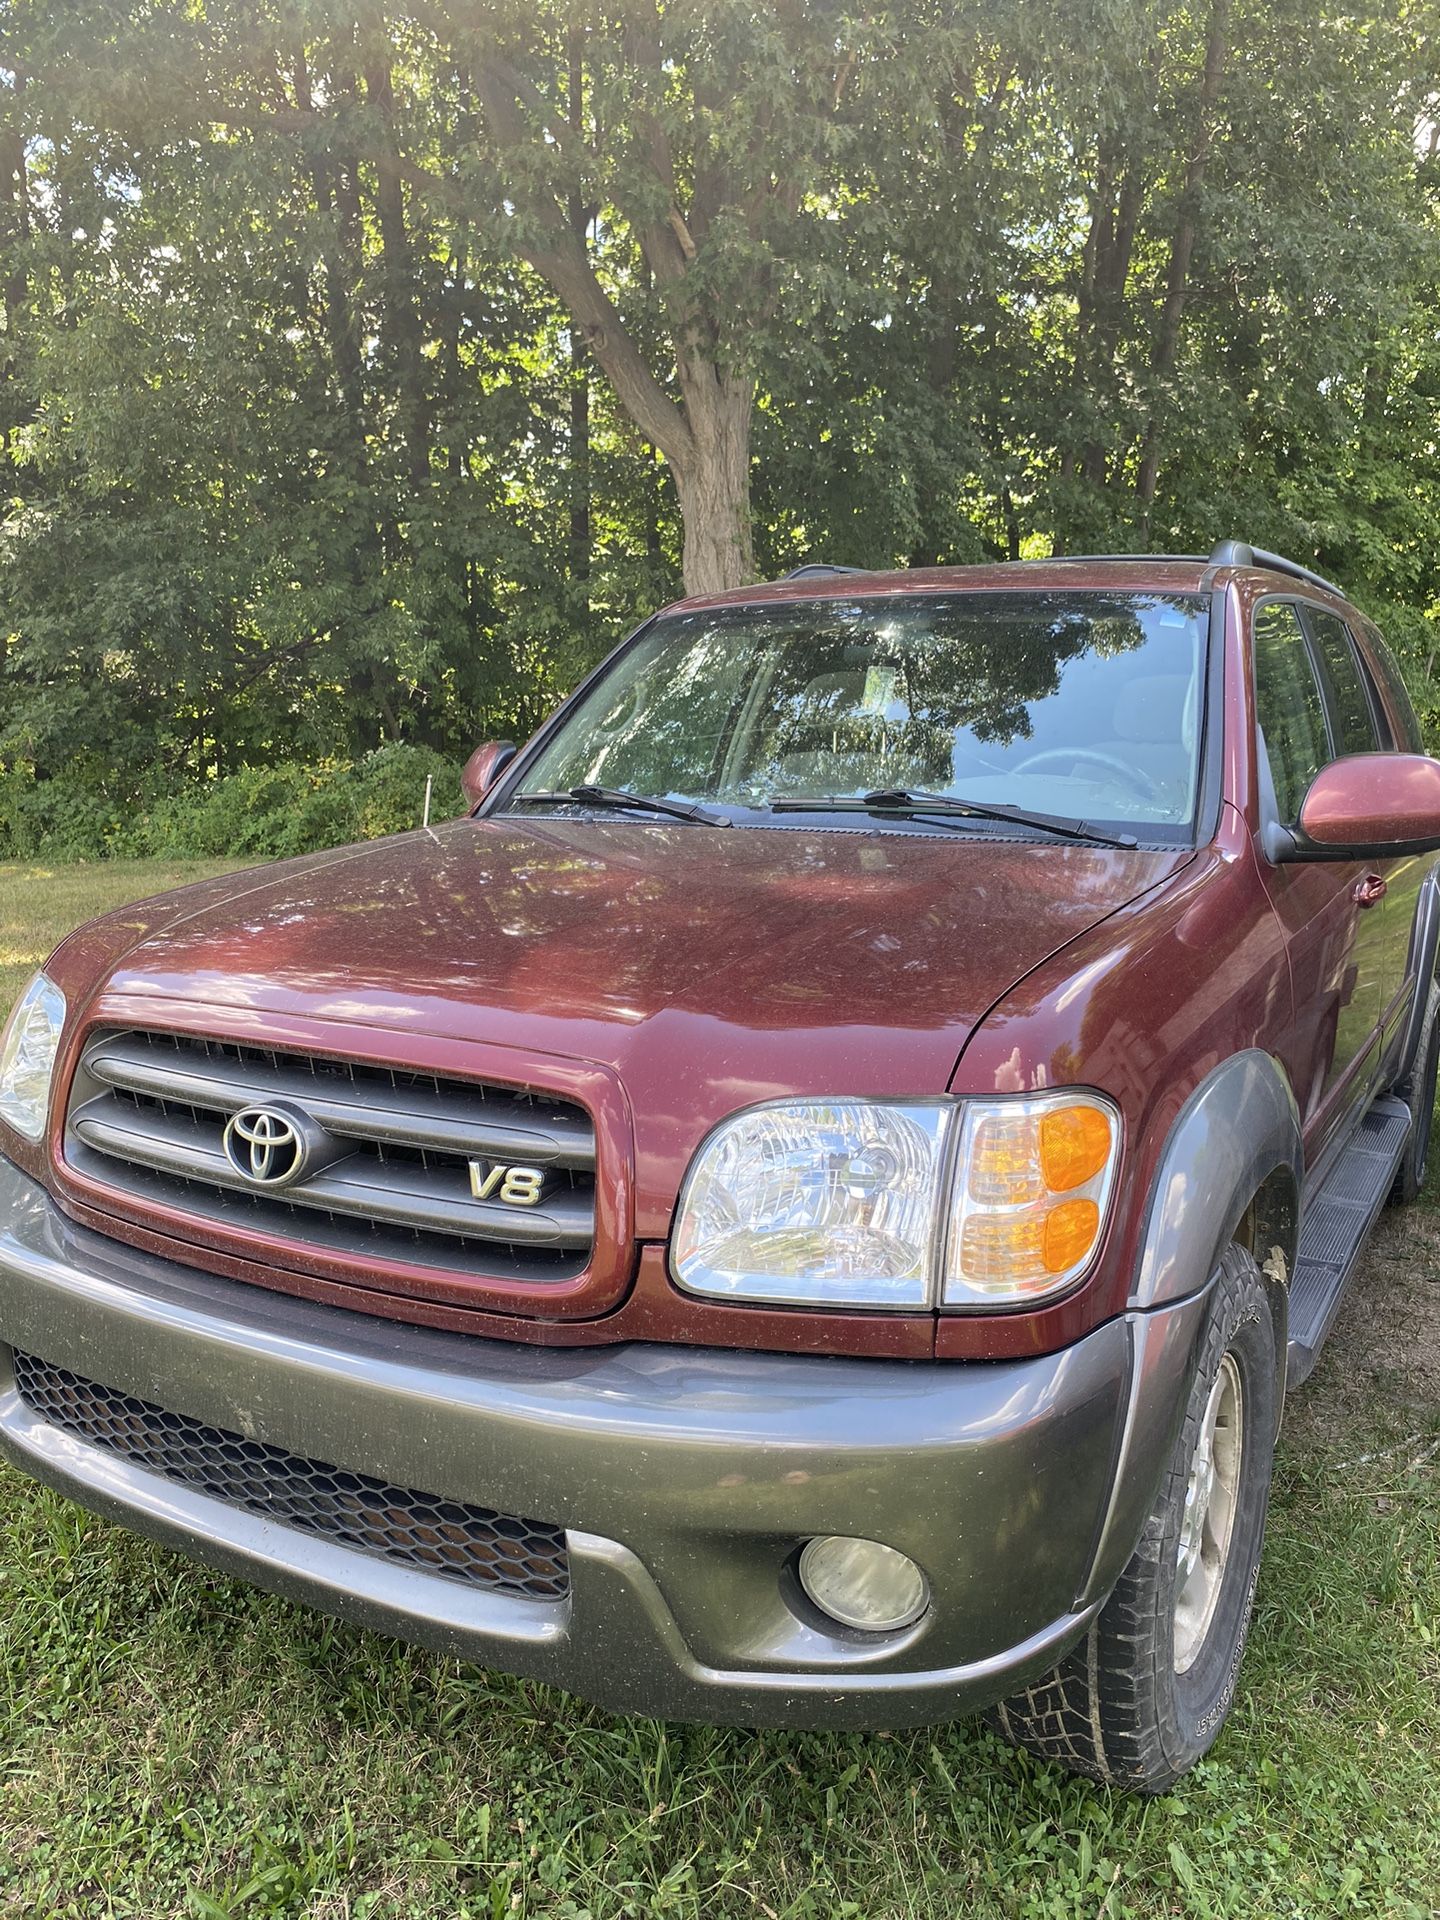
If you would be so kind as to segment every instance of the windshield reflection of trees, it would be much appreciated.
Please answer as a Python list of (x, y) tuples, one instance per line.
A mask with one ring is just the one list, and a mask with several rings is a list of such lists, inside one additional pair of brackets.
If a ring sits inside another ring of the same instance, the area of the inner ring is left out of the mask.
[(1192, 612), (1193, 602), (1126, 595), (1016, 595), (1012, 593), (903, 604), (810, 603), (802, 611), (782, 606), (676, 616), (663, 624), (598, 687), (534, 770), (531, 788), (564, 788), (588, 780), (650, 793), (755, 801), (776, 790), (845, 791), (850, 771), (862, 778), (890, 770), (900, 784), (947, 786), (967, 746), (982, 765), (1033, 737), (1037, 707), (1055, 698), (1071, 663), (1130, 655), (1154, 639), (1154, 615), (1166, 606)]

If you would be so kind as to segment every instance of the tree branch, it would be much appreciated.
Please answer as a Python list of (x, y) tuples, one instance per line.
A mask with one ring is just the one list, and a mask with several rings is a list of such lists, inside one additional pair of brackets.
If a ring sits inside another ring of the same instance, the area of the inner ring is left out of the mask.
[[(696, 457), (694, 439), (684, 415), (654, 375), (626, 329), (624, 321), (596, 275), (581, 237), (574, 232), (564, 208), (549, 195), (515, 188), (514, 204), (532, 221), (540, 237), (534, 241), (516, 240), (516, 249), (549, 284), (569, 310), (587, 344), (637, 428), (678, 468), (688, 467)], [(479, 68), (471, 75), (475, 94), (501, 149), (536, 152), (543, 144), (526, 128), (513, 94), (494, 68)], [(666, 233), (672, 247), (679, 244)]]
[[(544, 196), (517, 191), (513, 202), (533, 221), (538, 237), (532, 241), (516, 235), (512, 243), (518, 255), (546, 280), (562, 302), (637, 428), (678, 468), (688, 467), (695, 459), (694, 439), (683, 413), (648, 366), (625, 327), (625, 322), (595, 273), (581, 238), (572, 232), (564, 209)], [(353, 151), (373, 164), (388, 166), (429, 203), (459, 217), (474, 215), (458, 183), (377, 142), (354, 142)], [(211, 106), (205, 110), (211, 124), (240, 130), (304, 136), (326, 131), (324, 115), (293, 109), (259, 111)], [(476, 95), (501, 146), (517, 150), (537, 143), (526, 129), (515, 102), (491, 71), (473, 75)]]

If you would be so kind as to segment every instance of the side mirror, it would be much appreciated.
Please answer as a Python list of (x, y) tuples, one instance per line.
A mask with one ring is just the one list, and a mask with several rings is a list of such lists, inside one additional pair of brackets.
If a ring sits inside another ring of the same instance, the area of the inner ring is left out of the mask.
[(1383, 859), (1440, 850), (1440, 761), (1411, 753), (1375, 753), (1342, 757), (1319, 771), (1302, 802), (1297, 827), (1276, 838), (1275, 857), (1282, 860)]
[(473, 810), (493, 788), (518, 751), (516, 744), (508, 741), (491, 741), (483, 744), (471, 755), (462, 772), (461, 783), (467, 805)]

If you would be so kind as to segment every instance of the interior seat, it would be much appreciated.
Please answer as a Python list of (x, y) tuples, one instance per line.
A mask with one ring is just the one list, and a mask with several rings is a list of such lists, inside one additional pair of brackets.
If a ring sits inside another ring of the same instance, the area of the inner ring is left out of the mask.
[(1186, 800), (1195, 742), (1198, 684), (1195, 676), (1167, 675), (1128, 680), (1118, 697), (1112, 717), (1113, 739), (1096, 742), (1096, 749), (1136, 766), (1174, 806), (1182, 808)]
[[(882, 781), (897, 778), (885, 752), (885, 727), (881, 717), (865, 710), (866, 672), (862, 669), (818, 675), (804, 687), (796, 722), (789, 731), (795, 746), (780, 757), (777, 772), (787, 790), (810, 793), (863, 791)], [(874, 749), (857, 743), (858, 724), (874, 735)], [(843, 728), (844, 745), (837, 745)], [(894, 750), (893, 729), (889, 745)]]

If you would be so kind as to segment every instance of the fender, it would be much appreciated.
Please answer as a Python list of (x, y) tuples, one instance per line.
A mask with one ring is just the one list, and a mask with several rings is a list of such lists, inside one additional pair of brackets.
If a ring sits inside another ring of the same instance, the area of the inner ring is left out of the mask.
[[(1272, 1245), (1280, 1245), (1288, 1278), (1298, 1236), (1298, 1201), (1304, 1166), (1299, 1114), (1293, 1091), (1278, 1061), (1260, 1049), (1248, 1049), (1224, 1061), (1191, 1095), (1171, 1131), (1151, 1195), (1143, 1244), (1127, 1306), (1142, 1313), (1203, 1290), (1262, 1189), (1270, 1196), (1262, 1223), (1270, 1238), (1255, 1241), (1256, 1257), (1263, 1267)], [(1289, 1211), (1273, 1187), (1277, 1176), (1292, 1196)]]
[(1083, 1605), (1105, 1597), (1128, 1561), (1154, 1503), (1182, 1422), (1214, 1275), (1225, 1247), (1239, 1236), (1251, 1245), (1269, 1286), (1276, 1336), (1277, 1404), (1283, 1394), (1287, 1348), (1288, 1283), (1296, 1252), (1303, 1154), (1297, 1105), (1287, 1079), (1274, 1057), (1253, 1048), (1225, 1060), (1192, 1094), (1171, 1130), (1152, 1191), (1142, 1245), (1125, 1317), (1130, 1343), (1130, 1383), (1107, 1511), (1101, 1523), (1088, 1577), (1076, 1601)]

